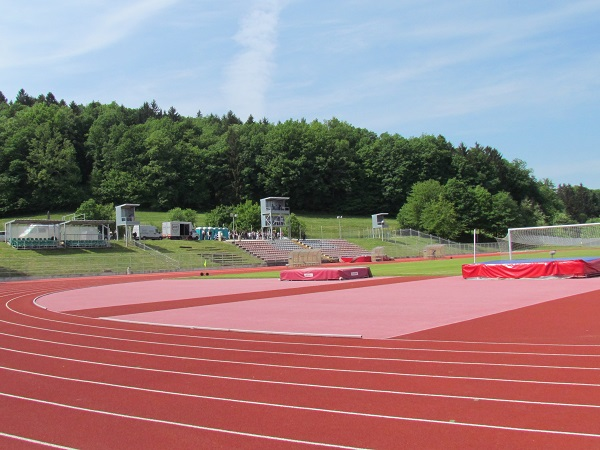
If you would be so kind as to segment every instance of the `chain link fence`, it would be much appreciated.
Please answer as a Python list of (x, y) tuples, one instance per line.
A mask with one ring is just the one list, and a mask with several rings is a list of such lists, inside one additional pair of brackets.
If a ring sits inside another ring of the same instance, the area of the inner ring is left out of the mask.
[(460, 243), (412, 229), (393, 230), (388, 228), (376, 229), (370, 228), (346, 227), (342, 226), (338, 228), (332, 227), (313, 227), (311, 236), (317, 233), (319, 239), (347, 239), (369, 250), (382, 245), (388, 257), (401, 258), (423, 257), (427, 255), (426, 247), (443, 245), (443, 252), (437, 255), (452, 256), (495, 253), (502, 252), (497, 242), (477, 243), (475, 249), (473, 243)]

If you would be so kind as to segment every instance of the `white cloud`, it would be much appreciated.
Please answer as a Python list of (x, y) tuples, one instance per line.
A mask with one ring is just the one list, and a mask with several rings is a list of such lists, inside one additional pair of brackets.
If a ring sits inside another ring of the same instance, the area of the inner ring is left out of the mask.
[(275, 65), (274, 60), (274, 55), (277, 44), (277, 34), (281, 2), (277, 0), (260, 0), (253, 3), (250, 11), (242, 20), (234, 39), (242, 48), (241, 52), (237, 54), (226, 69), (226, 79), (224, 85), (225, 96), (234, 113), (243, 119), (251, 114), (259, 119), (265, 112), (265, 97), (270, 84)]
[(137, 30), (145, 21), (178, 2), (180, 0), (137, 0), (132, 1), (82, 2), (65, 1), (59, 2), (41, 3), (35, 7), (28, 5), (30, 9), (9, 8), (3, 11), (3, 17), (0, 22), (0, 39), (4, 42), (0, 49), (0, 69), (45, 65), (54, 62), (61, 62), (113, 45)]

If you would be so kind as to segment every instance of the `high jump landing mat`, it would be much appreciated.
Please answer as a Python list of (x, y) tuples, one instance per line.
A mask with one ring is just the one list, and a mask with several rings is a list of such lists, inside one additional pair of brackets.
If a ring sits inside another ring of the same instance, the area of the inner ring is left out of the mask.
[(514, 260), (492, 261), (474, 264), (467, 264), (462, 266), (462, 274), (464, 279), (477, 278), (584, 278), (600, 276), (600, 257), (590, 257), (586, 258), (567, 258), (545, 259)]
[(285, 281), (314, 281), (337, 280), (345, 280), (363, 278), (369, 278), (373, 276), (369, 267), (354, 267), (350, 268), (344, 267), (314, 267), (312, 268), (301, 268), (284, 270), (280, 272), (280, 280)]

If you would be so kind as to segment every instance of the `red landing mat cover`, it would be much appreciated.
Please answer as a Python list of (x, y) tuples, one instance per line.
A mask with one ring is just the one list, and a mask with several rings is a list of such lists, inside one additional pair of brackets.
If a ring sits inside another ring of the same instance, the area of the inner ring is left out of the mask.
[(287, 281), (313, 281), (332, 280), (349, 279), (366, 278), (373, 277), (369, 267), (363, 267), (341, 268), (340, 267), (324, 268), (319, 267), (317, 268), (311, 268), (289, 269), (280, 272), (280, 280)]
[(463, 278), (467, 279), (470, 278), (583, 278), (596, 276), (600, 276), (600, 259), (592, 258), (584, 258), (580, 259), (573, 259), (534, 261), (504, 261), (493, 263), (469, 264), (463, 265), (462, 270)]
[(371, 262), (373, 258), (369, 255), (362, 255), (364, 256), (346, 257), (340, 257), (340, 261), (344, 262), (348, 262), (352, 263), (357, 262)]

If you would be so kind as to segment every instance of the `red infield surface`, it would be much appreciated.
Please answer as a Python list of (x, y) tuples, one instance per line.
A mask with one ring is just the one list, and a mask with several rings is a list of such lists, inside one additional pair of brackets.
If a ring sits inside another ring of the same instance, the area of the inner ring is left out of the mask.
[(363, 280), (314, 282), (281, 282), (277, 280), (173, 280), (183, 274), (151, 275), (0, 283), (0, 446), (4, 448), (295, 448), (600, 448), (600, 278), (573, 280), (464, 280), (460, 277), (429, 279), (372, 278)]
[(508, 280), (465, 280), (459, 277), (444, 278), (406, 282), (403, 278), (386, 278), (349, 281), (284, 282), (274, 279), (242, 279), (233, 281), (213, 279), (179, 280), (161, 280), (96, 287), (53, 294), (39, 298), (37, 304), (51, 310), (92, 317), (99, 317), (125, 321), (202, 328), (272, 333), (357, 336), (365, 338), (384, 339), (498, 313), (600, 288), (600, 278), (567, 282), (563, 280), (520, 280), (518, 285)]

